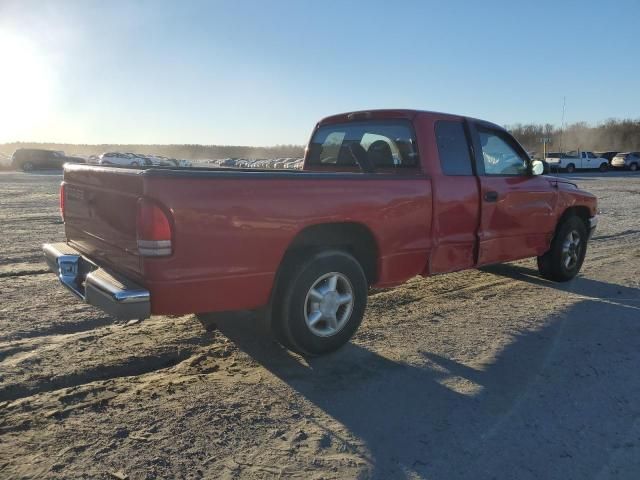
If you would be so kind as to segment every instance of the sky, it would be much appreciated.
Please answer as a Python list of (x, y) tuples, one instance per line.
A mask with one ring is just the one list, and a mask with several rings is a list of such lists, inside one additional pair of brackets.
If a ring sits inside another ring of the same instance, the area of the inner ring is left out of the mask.
[(565, 122), (598, 122), (611, 118), (640, 118), (640, 1), (463, 1), (291, 0), (166, 1), (0, 0), (0, 142), (27, 141), (70, 143), (203, 144), (248, 145), (304, 144), (318, 119), (335, 113), (378, 108), (411, 108), (469, 115), (504, 125), (533, 122), (560, 125), (565, 99)]

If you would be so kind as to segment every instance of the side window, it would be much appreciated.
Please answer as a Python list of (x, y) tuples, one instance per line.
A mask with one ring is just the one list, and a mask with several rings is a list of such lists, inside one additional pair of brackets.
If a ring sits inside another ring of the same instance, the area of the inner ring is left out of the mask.
[(460, 176), (473, 175), (472, 164), (469, 147), (462, 122), (456, 121), (437, 121), (435, 129), (437, 146), (439, 154), (442, 171), (445, 175)]
[(485, 175), (526, 175), (528, 168), (528, 161), (518, 151), (507, 136), (498, 131), (479, 129), (478, 132), (482, 151)]
[(588, 159), (589, 158), (597, 158), (595, 154), (591, 152), (587, 152)]

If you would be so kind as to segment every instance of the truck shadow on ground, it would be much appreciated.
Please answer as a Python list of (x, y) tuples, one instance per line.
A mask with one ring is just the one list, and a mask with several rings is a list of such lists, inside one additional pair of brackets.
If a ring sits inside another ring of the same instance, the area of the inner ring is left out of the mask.
[(594, 280), (583, 276), (579, 276), (568, 282), (554, 282), (541, 278), (537, 270), (519, 265), (507, 264), (498, 264), (480, 268), (481, 271), (544, 287), (575, 294), (592, 300), (620, 306), (638, 310), (640, 316), (640, 290), (636, 288)]
[[(353, 343), (330, 355), (303, 360), (265, 339), (266, 322), (247, 317), (231, 317), (218, 322), (219, 330), (251, 357), (306, 399), (345, 428), (341, 429), (321, 414), (308, 419), (337, 441), (344, 441), (344, 429), (358, 440), (345, 448), (369, 463), (370, 469), (363, 478), (580, 478), (589, 478), (609, 467), (616, 443), (627, 435), (639, 408), (634, 400), (640, 393), (640, 380), (636, 374), (630, 379), (628, 373), (640, 360), (640, 339), (620, 344), (619, 338), (639, 338), (640, 290), (581, 278), (566, 285), (550, 284), (531, 276), (531, 269), (508, 265), (486, 269), (494, 273), (569, 291), (587, 297), (548, 319), (543, 329), (514, 333), (513, 341), (488, 363), (472, 366), (417, 348), (421, 361), (400, 362)], [(427, 319), (416, 336), (429, 335)]]

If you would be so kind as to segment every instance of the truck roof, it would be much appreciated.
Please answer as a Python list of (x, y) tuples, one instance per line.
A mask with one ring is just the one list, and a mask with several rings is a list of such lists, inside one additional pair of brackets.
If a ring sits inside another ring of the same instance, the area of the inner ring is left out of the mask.
[(366, 120), (403, 119), (412, 120), (419, 115), (429, 116), (434, 118), (454, 120), (467, 119), (483, 123), (499, 129), (505, 129), (501, 126), (484, 120), (466, 116), (426, 110), (404, 109), (374, 109), (372, 110), (363, 110), (350, 112), (346, 112), (329, 116), (322, 119), (318, 122), (318, 126), (327, 124)]

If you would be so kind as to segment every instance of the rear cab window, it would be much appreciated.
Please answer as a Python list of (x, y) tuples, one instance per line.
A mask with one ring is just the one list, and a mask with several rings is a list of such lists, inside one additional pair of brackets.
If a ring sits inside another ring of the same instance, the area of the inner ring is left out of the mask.
[(416, 139), (411, 122), (407, 120), (367, 120), (369, 121), (339, 123), (320, 126), (315, 132), (310, 143), (307, 159), (308, 165), (315, 168), (320, 167), (343, 167), (347, 169), (359, 169), (361, 164), (368, 166), (375, 172), (388, 172), (396, 169), (413, 168), (418, 168), (419, 162)]
[(441, 121), (436, 122), (435, 130), (436, 140), (440, 161), (441, 167), (443, 174), (451, 176), (469, 176), (473, 175), (472, 159), (463, 123), (460, 121)]

